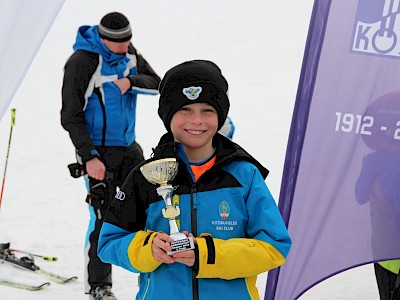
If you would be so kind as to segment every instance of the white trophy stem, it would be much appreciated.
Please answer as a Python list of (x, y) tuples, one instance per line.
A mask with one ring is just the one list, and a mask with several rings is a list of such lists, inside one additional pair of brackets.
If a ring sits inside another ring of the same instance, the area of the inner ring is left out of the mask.
[(170, 235), (176, 234), (179, 233), (179, 230), (176, 222), (175, 219), (170, 220), (172, 219), (169, 220), (170, 231)]
[(166, 206), (172, 206), (171, 198), (171, 194), (173, 190), (173, 186), (171, 185), (164, 185), (166, 186), (161, 186), (157, 188), (157, 192), (164, 200), (166, 204)]

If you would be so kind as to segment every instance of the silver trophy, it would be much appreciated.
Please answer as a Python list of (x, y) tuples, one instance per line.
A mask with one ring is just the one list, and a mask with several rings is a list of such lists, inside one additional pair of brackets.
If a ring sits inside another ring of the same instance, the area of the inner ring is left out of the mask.
[(172, 204), (171, 197), (174, 187), (167, 183), (175, 177), (178, 169), (178, 164), (175, 158), (166, 158), (147, 163), (140, 168), (140, 170), (147, 181), (153, 184), (158, 185), (157, 192), (163, 199), (166, 205), (166, 208), (162, 209), (162, 213), (165, 218), (169, 219), (170, 235), (174, 241), (170, 243), (172, 251), (167, 253), (169, 256), (177, 252), (194, 249), (194, 245), (193, 238), (188, 237), (179, 231), (175, 218), (180, 215), (180, 211), (179, 206), (173, 206)]

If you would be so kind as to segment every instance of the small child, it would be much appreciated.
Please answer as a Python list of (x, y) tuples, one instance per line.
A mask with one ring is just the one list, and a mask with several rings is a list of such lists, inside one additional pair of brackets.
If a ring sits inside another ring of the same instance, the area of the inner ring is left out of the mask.
[[(151, 158), (131, 171), (108, 210), (100, 235), (98, 256), (105, 262), (111, 263), (140, 274), (139, 290), (136, 299), (239, 299), (259, 299), (256, 283), (257, 275), (282, 265), (285, 261), (291, 246), (291, 240), (275, 202), (264, 180), (269, 172), (242, 148), (218, 132), (226, 120), (230, 104), (227, 94), (228, 84), (217, 65), (209, 61), (195, 60), (182, 63), (169, 70), (160, 84), (160, 96), (158, 113), (168, 132), (162, 137)], [(146, 180), (139, 168), (147, 163), (166, 158), (175, 158), (179, 164), (177, 174), (170, 183), (174, 187), (172, 205), (180, 207), (180, 214), (176, 219), (180, 231), (195, 240), (195, 249), (167, 255), (171, 250), (169, 243), (174, 240), (169, 236), (169, 221), (160, 213), (165, 206), (163, 198), (157, 194), (156, 186)]]

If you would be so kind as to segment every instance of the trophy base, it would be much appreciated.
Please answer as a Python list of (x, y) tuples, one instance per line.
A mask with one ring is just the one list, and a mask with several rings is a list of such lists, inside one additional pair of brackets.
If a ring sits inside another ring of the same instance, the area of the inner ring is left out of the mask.
[(195, 248), (193, 238), (191, 237), (187, 237), (183, 238), (177, 239), (170, 243), (170, 245), (172, 249), (172, 251), (166, 253), (169, 255), (173, 255), (175, 253), (188, 250), (193, 249)]

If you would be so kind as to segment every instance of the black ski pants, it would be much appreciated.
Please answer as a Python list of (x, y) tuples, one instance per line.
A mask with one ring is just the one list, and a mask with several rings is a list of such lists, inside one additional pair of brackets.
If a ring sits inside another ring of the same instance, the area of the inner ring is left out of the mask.
[(87, 201), (91, 206), (91, 219), (87, 235), (87, 241), (85, 249), (86, 255), (87, 281), (85, 291), (87, 293), (99, 286), (112, 286), (111, 265), (107, 263), (103, 263), (97, 255), (98, 243), (99, 236), (104, 217), (108, 206), (114, 198), (118, 188), (122, 185), (124, 179), (135, 166), (144, 160), (143, 152), (138, 143), (134, 142), (130, 147), (96, 147), (100, 155), (100, 158), (107, 168), (106, 177), (102, 182), (89, 177), (88, 180), (88, 188), (89, 186)]

